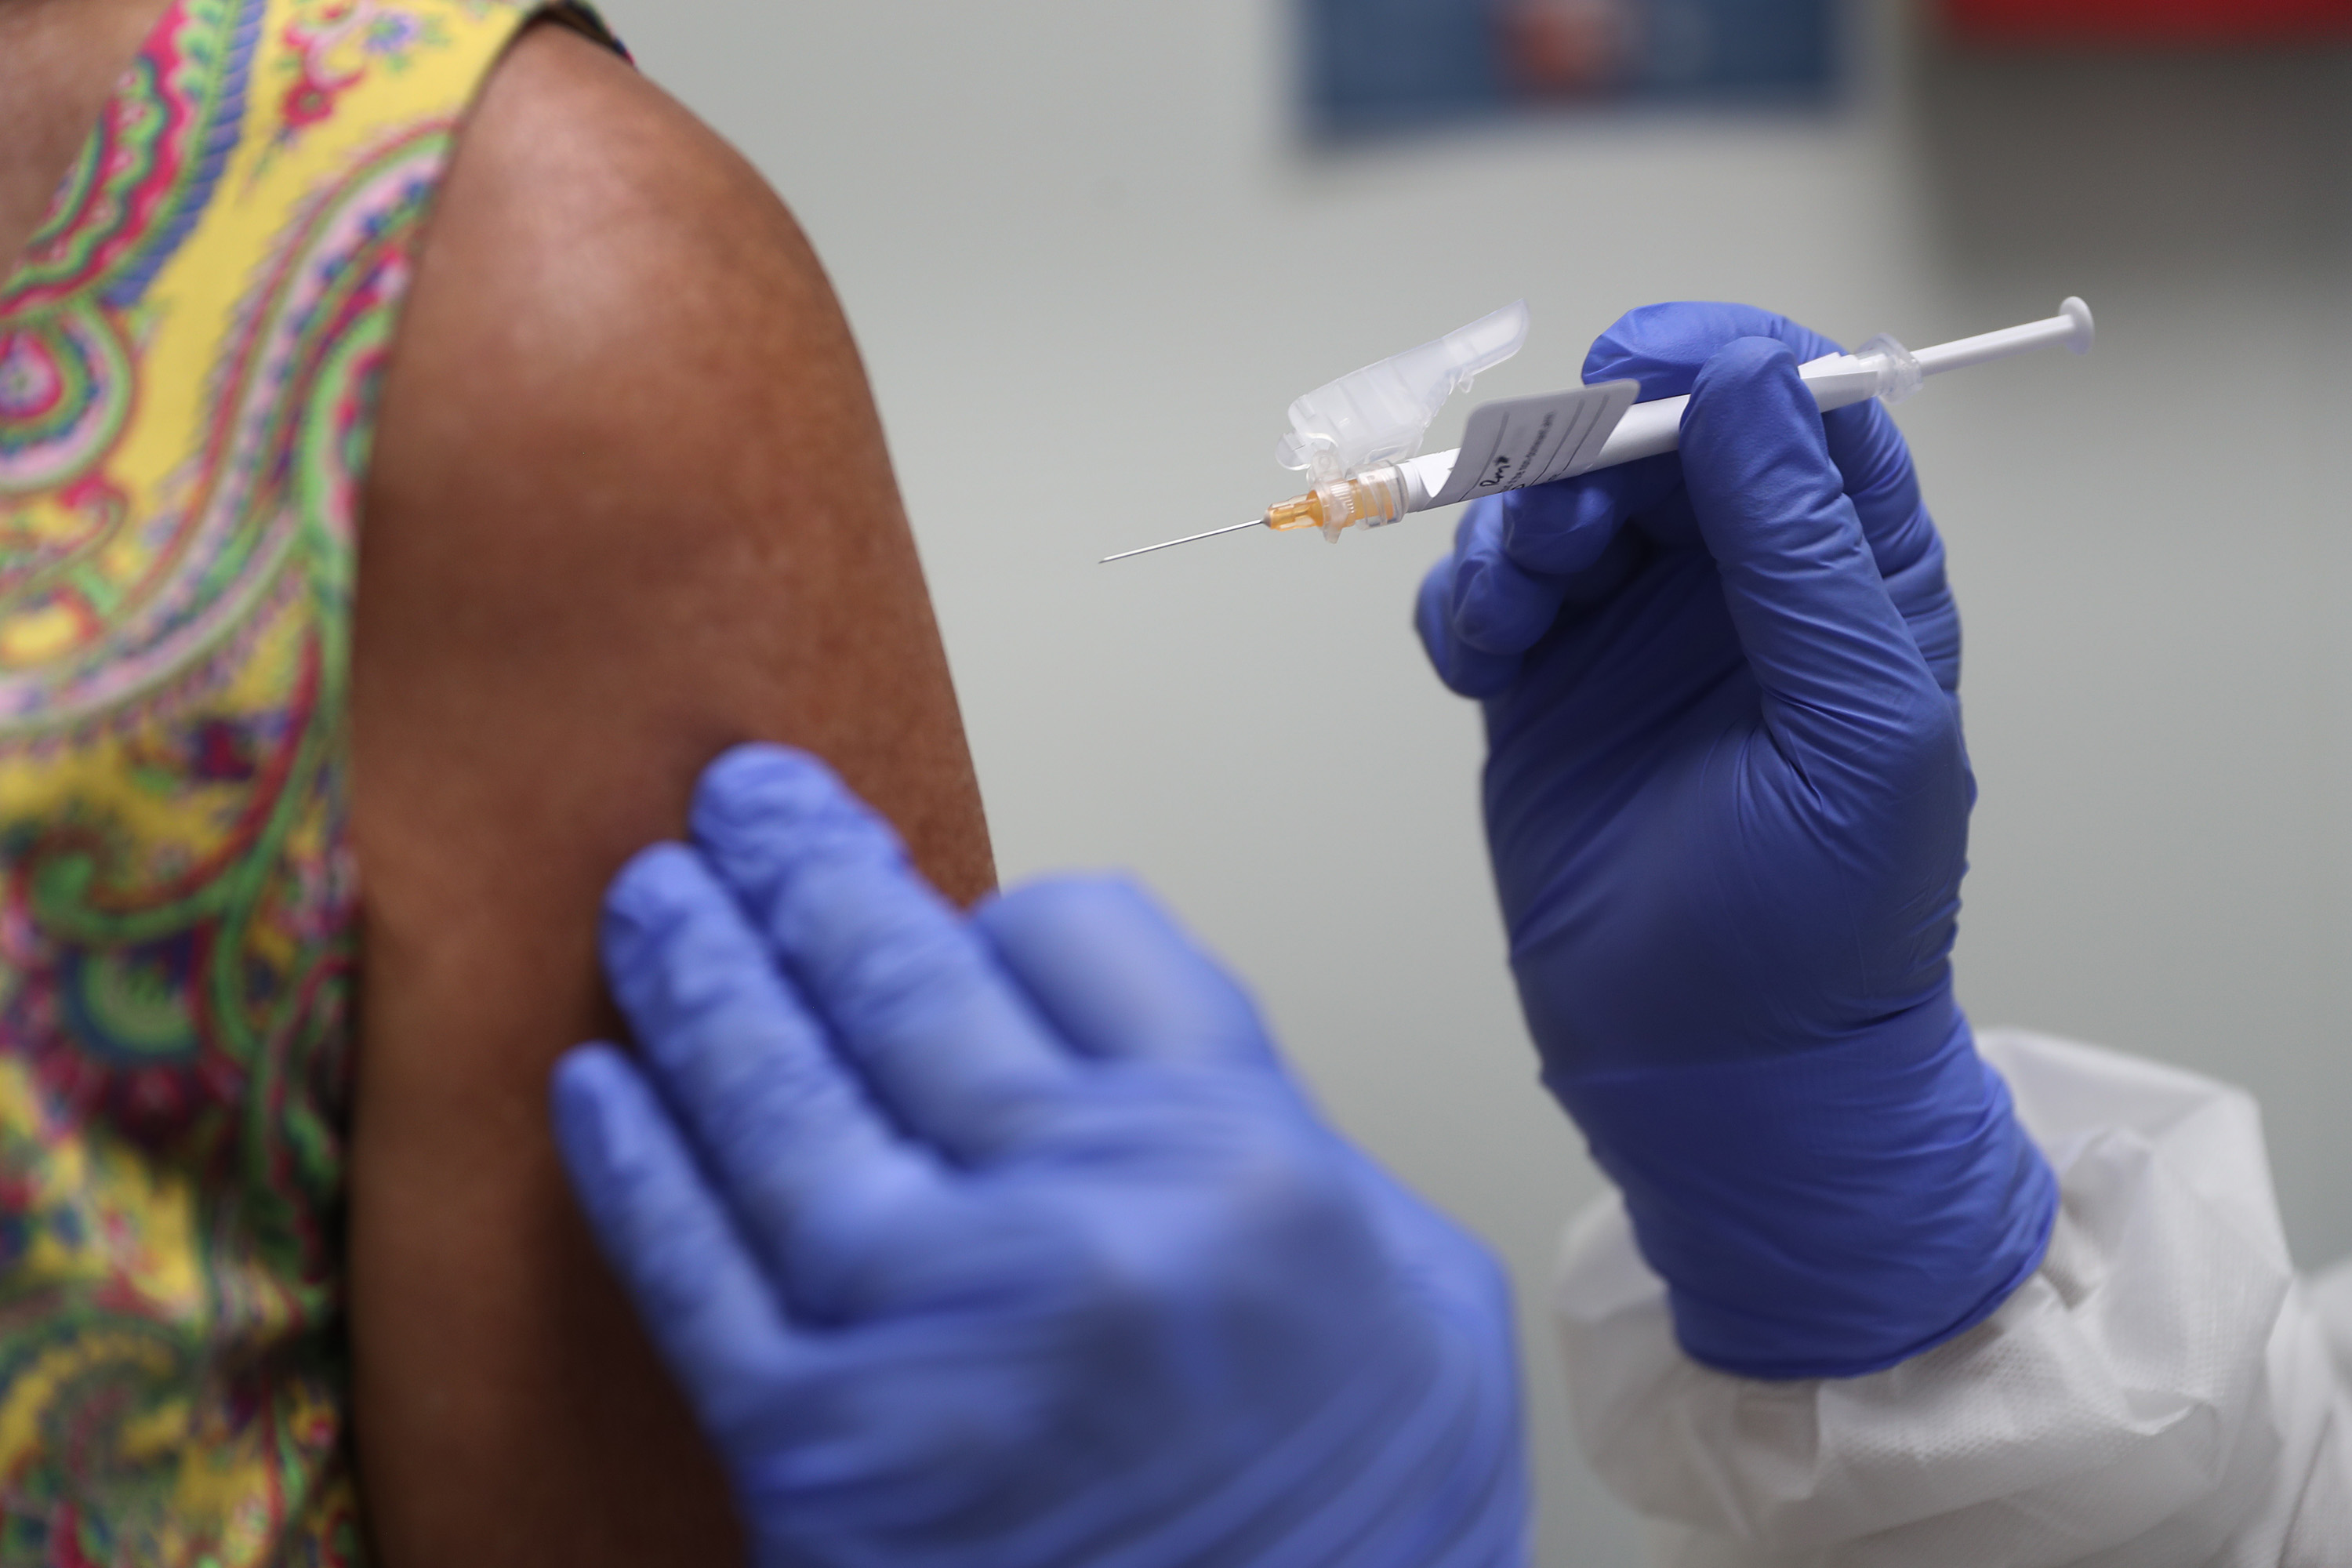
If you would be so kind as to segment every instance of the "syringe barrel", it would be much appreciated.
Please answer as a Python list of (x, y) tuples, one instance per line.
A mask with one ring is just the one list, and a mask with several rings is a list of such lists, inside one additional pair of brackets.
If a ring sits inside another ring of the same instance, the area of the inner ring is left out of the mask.
[[(2093, 326), (2088, 308), (2079, 298), (2069, 298), (2053, 318), (1909, 353), (1891, 339), (1874, 339), (1853, 353), (1827, 355), (1799, 367), (1810, 393), (1824, 413), (1879, 397), (1899, 402), (1926, 375), (2059, 344), (2084, 353), (2092, 344)], [(1405, 511), (1424, 510), (1440, 491), (1460, 454), (1455, 450), (1371, 468), (1283, 506), (1299, 510), (1270, 522), (1278, 529), (1319, 523), (1330, 538), (1355, 521), (1377, 526)], [(1633, 404), (1624, 412), (1591, 462), (1573, 472), (1586, 472), (1678, 450), (1680, 426), (1690, 398), (1676, 396)], [(1310, 515), (1305, 502), (1368, 479), (1375, 481), (1362, 493), (1333, 493)], [(1484, 494), (1504, 493), (1489, 487)]]
[(1627, 409), (1591, 465), (1592, 469), (1610, 467), (1678, 449), (1680, 422), (1690, 399), (1685, 395), (1634, 404)]
[[(1638, 402), (1628, 408), (1586, 472), (1678, 450), (1680, 424), (1690, 401), (1687, 395)], [(1877, 375), (1866, 370), (1848, 371), (1850, 356), (1838, 355), (1802, 366), (1809, 389), (1824, 412), (1866, 399), (1876, 392)]]

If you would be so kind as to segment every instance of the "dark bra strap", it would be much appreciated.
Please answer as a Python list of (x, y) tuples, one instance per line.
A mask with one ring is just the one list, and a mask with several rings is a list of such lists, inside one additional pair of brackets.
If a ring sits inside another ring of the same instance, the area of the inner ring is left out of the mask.
[(562, 25), (614, 51), (625, 60), (634, 60), (629, 51), (588, 0), (558, 0), (540, 9), (531, 19), (535, 22), (543, 21)]

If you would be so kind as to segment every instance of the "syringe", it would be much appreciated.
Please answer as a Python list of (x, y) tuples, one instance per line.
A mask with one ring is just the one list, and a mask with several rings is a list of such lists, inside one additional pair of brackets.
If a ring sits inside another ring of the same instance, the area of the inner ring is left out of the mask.
[[(1472, 411), (1460, 448), (1424, 456), (1412, 455), (1440, 405), (1476, 374), (1510, 356), (1525, 341), (1528, 318), (1522, 301), (1435, 342), (1360, 370), (1292, 404), (1293, 431), (1276, 450), (1285, 466), (1308, 468), (1318, 483), (1248, 521), (1101, 558), (1105, 563), (1260, 525), (1282, 531), (1318, 527), (1334, 542), (1348, 527), (1381, 527), (1406, 514), (1565, 478), (1676, 449), (1687, 395), (1636, 403), (1638, 382), (1621, 380), (1579, 386), (1559, 393), (1487, 403)], [(2069, 297), (2057, 316), (1912, 352), (1887, 335), (1872, 339), (1856, 351), (1809, 361), (1799, 371), (1824, 413), (1877, 396), (1892, 405), (1913, 395), (1927, 377), (2052, 345), (2086, 353), (2094, 342), (2094, 318), (2082, 299)]]

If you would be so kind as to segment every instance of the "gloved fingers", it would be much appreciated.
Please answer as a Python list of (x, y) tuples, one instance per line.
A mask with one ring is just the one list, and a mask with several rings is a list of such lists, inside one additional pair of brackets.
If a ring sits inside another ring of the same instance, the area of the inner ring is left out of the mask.
[(1906, 445), (1893, 419), (1876, 400), (1828, 413), (1823, 419), (1829, 451), (1843, 478), (1881, 576), (1942, 689), (1956, 693), (1959, 677), (1961, 637), (1958, 605), (1948, 585), (1941, 539), (1924, 500)]
[(557, 1147), (594, 1235), (670, 1370), (706, 1422), (722, 1424), (747, 1389), (772, 1389), (794, 1355), (792, 1331), (778, 1301), (658, 1099), (628, 1061), (608, 1045), (575, 1048), (557, 1063), (550, 1090)]
[(1949, 721), (1949, 710), (1877, 571), (1841, 477), (1830, 459), (1819, 414), (1786, 345), (1750, 337), (1727, 345), (1707, 363), (1695, 385), (1681, 437), (1685, 479), (1703, 537), (1717, 563), (1727, 609), (1752, 671), (1766, 698), (1768, 723), (1801, 766), (1807, 757), (1852, 757), (1929, 721)]
[[(1923, 502), (1906, 442), (1884, 406), (1874, 400), (1824, 416), (1830, 450), (1886, 586), (1944, 691), (1958, 689), (1960, 621), (1946, 580), (1941, 542)], [(1837, 343), (1785, 317), (1748, 306), (1709, 302), (1678, 302), (1644, 307), (1624, 315), (1595, 342), (1585, 365), (1586, 380), (1633, 377), (1643, 383), (1644, 399), (1688, 394), (1702, 366), (1722, 346), (1741, 337), (1764, 337), (1786, 343), (1800, 363), (1841, 351)]]
[(1632, 524), (1671, 500), (1680, 483), (1679, 471), (1671, 455), (1620, 465), (1549, 484), (1532, 486), (1495, 498), (1501, 545), (1512, 562), (1528, 573), (1559, 582), (1564, 593), (1579, 593), (1580, 580), (1622, 547)]
[(1495, 696), (1508, 687), (1520, 669), (1520, 655), (1489, 653), (1472, 647), (1454, 636), (1451, 618), (1455, 558), (1450, 554), (1438, 560), (1425, 575), (1416, 597), (1414, 625), (1439, 680), (1458, 695), (1475, 700)]
[(1416, 603), (1415, 625), (1440, 679), (1459, 695), (1481, 699), (1500, 692), (1517, 675), (1522, 653), (1549, 627), (1558, 607), (1558, 591), (1551, 583), (1523, 571), (1503, 550), (1502, 498), (1488, 497), (1470, 504), (1457, 524), (1454, 552), (1426, 574)]
[(1497, 695), (1517, 676), (1522, 657), (1571, 613), (1602, 603), (1633, 577), (1657, 542), (1696, 545), (1696, 532), (1672, 458), (1646, 460), (1473, 502), (1457, 529), (1455, 549), (1425, 576), (1416, 604), (1415, 626), (1442, 680), (1460, 695), (1482, 699)]
[(1091, 1056), (1191, 1063), (1267, 1063), (1273, 1056), (1254, 1005), (1226, 971), (1189, 939), (1158, 904), (1131, 883), (1116, 878), (1062, 878), (1026, 884), (982, 904), (971, 917), (1033, 1002), (1065, 1038)]
[[(1510, 494), (1472, 502), (1457, 529), (1446, 623), (1453, 638), (1471, 649), (1496, 655), (1518, 655), (1533, 646), (1551, 626), (1560, 605), (1557, 576), (1532, 574), (1518, 556), (1505, 550)], [(1605, 539), (1594, 538), (1585, 554), (1596, 554)]]
[(1582, 369), (1585, 382), (1631, 378), (1641, 382), (1643, 401), (1690, 394), (1701, 368), (1726, 344), (1743, 338), (1761, 337), (1785, 343), (1800, 364), (1841, 351), (1841, 345), (1780, 314), (1742, 304), (1707, 301), (1679, 301), (1649, 305), (1627, 312), (1594, 341)]
[(629, 1018), (648, 1069), (678, 1112), (762, 1257), (789, 1283), (798, 1239), (823, 1210), (847, 1208), (867, 1218), (927, 1186), (937, 1173), (926, 1156), (893, 1134), (848, 1066), (841, 1061), (730, 894), (692, 849), (665, 844), (641, 853), (618, 875), (607, 897), (602, 935), (606, 971), (616, 999)]
[(988, 1159), (1017, 1133), (1040, 1100), (1070, 1087), (1075, 1066), (1068, 1052), (1015, 991), (981, 935), (909, 866), (895, 833), (814, 757), (775, 745), (744, 745), (713, 762), (698, 786), (690, 816), (693, 837), (782, 960), (838, 1043), (900, 1124), (963, 1161)]

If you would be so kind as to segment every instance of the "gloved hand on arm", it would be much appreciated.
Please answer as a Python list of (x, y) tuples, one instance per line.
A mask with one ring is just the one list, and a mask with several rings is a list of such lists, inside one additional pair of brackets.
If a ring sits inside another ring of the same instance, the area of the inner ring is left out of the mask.
[(1115, 880), (1032, 884), (961, 916), (919, 880), (891, 832), (812, 758), (774, 747), (742, 747), (708, 770), (692, 808), (692, 842), (642, 853), (613, 885), (604, 936), (607, 973), (641, 1049), (583, 1047), (558, 1068), (552, 1103), (562, 1152), (597, 1235), (726, 1467), (760, 1563), (983, 1568), (1503, 1564), (1524, 1562), (1527, 1520), (1507, 1284), (1487, 1253), (1324, 1127), (1280, 1067), (1247, 998), (1145, 898)]
[(1858, 1374), (1898, 1363), (1981, 1321), (2038, 1266), (2054, 1215), (2055, 1186), (1954, 1000), (1949, 963), (1974, 787), (1960, 730), (1958, 615), (1902, 437), (1875, 402), (1822, 416), (1796, 368), (1836, 346), (1780, 317), (1729, 305), (1666, 305), (1633, 312), (1595, 342), (1586, 378), (1637, 377), (1646, 399), (1690, 393), (1679, 452), (1475, 504), (1419, 597), (1418, 628), (1443, 679), (1486, 706), (1486, 819), (1516, 976), (1549, 1086), (1621, 1189), (1643, 1255), (1666, 1283), (1678, 1341), (1696, 1361), (1759, 1378)]

